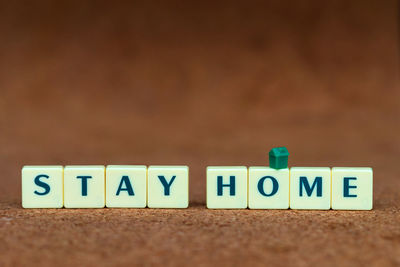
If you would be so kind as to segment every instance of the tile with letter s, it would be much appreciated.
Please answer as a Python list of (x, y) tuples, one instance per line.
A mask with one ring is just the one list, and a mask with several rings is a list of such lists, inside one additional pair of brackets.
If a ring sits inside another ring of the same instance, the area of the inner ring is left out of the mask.
[(24, 166), (21, 171), (22, 177), (22, 204), (23, 208), (63, 208), (63, 166)]

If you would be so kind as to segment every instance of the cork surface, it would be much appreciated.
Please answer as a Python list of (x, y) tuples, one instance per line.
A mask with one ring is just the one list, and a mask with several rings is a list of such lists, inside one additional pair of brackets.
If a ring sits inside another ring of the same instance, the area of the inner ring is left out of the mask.
[[(23, 1), (16, 3), (0, 3), (0, 168), (0, 266), (120, 266), (125, 265), (206, 266), (259, 266), (264, 265), (289, 266), (400, 266), (400, 261), (400, 134), (400, 93), (398, 79), (398, 4), (394, 1), (339, 1), (324, 3), (319, 1), (231, 3), (201, 2), (125, 3), (66, 1), (32, 3)], [(267, 165), (269, 148), (285, 145), (290, 153), (289, 166), (366, 166), (374, 168), (374, 207), (373, 211), (209, 210), (205, 208), (205, 171), (207, 165), (234, 165), (257, 166)], [(190, 208), (182, 210), (144, 209), (21, 209), (20, 169), (33, 164), (169, 164), (188, 165), (190, 169)]]

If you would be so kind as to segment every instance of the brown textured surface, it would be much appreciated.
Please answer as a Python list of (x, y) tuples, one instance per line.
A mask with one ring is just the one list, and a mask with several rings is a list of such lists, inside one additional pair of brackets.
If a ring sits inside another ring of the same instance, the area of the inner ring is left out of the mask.
[[(153, 4), (70, 1), (35, 4), (28, 2), (13, 4), (4, 1), (0, 6), (0, 168), (0, 266), (57, 265), (217, 265), (233, 266), (266, 264), (308, 266), (400, 265), (400, 172), (399, 168), (400, 144), (400, 94), (398, 84), (398, 54), (397, 3), (393, 1), (336, 1), (331, 4), (313, 1), (232, 4), (169, 2)], [(291, 153), (290, 166), (372, 166), (374, 170), (374, 210), (366, 212), (322, 211), (217, 211), (205, 209), (205, 166), (210, 165), (265, 165), (269, 148), (285, 144)], [(190, 208), (185, 210), (117, 209), (85, 210), (23, 210), (20, 206), (20, 168), (26, 164), (186, 164), (190, 166)]]

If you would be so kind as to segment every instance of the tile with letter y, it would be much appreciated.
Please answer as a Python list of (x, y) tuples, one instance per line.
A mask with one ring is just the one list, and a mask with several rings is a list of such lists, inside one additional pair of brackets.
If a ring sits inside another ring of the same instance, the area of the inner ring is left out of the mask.
[(373, 172), (372, 168), (334, 167), (332, 170), (332, 209), (347, 210), (371, 210), (373, 206)]
[(312, 209), (325, 210), (330, 209), (331, 205), (331, 169), (328, 167), (292, 167), (290, 170), (290, 209)]
[(63, 166), (24, 166), (21, 171), (22, 177), (22, 204), (23, 208), (63, 208)]
[(279, 169), (275, 169), (268, 167), (249, 167), (248, 200), (248, 207), (251, 209), (289, 209), (289, 168)]
[(90, 165), (86, 166), (73, 165), (64, 167), (64, 208), (104, 208), (105, 204), (105, 167), (101, 165)]
[(248, 171), (246, 166), (209, 166), (207, 170), (206, 186), (207, 190), (207, 208), (212, 209), (243, 209), (247, 208), (248, 196), (248, 192), (247, 188), (248, 184)]
[(147, 193), (147, 167), (140, 165), (110, 165), (106, 167), (106, 206), (112, 208), (142, 208), (146, 207)]
[(189, 170), (188, 166), (149, 166), (148, 171), (148, 208), (187, 208), (189, 204)]

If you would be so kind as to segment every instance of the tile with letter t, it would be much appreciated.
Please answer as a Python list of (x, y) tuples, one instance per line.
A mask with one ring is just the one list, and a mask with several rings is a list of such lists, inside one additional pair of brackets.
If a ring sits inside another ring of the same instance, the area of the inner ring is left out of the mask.
[(24, 166), (22, 169), (22, 204), (23, 208), (63, 208), (63, 166)]
[(212, 209), (243, 209), (247, 208), (248, 193), (247, 189), (248, 181), (248, 171), (246, 166), (209, 166), (207, 169), (207, 208)]
[(97, 165), (79, 166), (79, 165), (72, 166), (73, 165), (64, 167), (64, 208), (104, 208), (105, 204), (105, 166)]
[(347, 210), (371, 210), (373, 206), (373, 172), (372, 168), (356, 168), (334, 167), (332, 170), (332, 209)]
[(268, 167), (250, 167), (249, 170), (248, 207), (251, 209), (289, 209), (289, 168), (279, 169), (275, 169)]
[(290, 170), (290, 209), (312, 209), (325, 210), (330, 209), (331, 205), (331, 169), (328, 167), (292, 167)]
[(146, 207), (147, 191), (147, 167), (139, 165), (110, 165), (106, 167), (106, 206), (112, 208), (142, 208)]
[(148, 171), (148, 208), (187, 208), (189, 203), (189, 170), (188, 166), (149, 166)]

